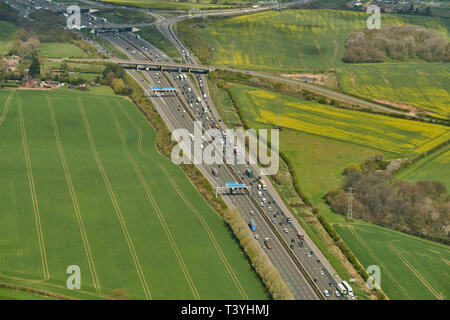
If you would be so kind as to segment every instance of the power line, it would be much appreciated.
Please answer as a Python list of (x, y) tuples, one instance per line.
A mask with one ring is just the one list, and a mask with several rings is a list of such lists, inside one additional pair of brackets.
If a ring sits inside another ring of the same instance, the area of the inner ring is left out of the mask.
[(347, 194), (348, 196), (348, 207), (346, 219), (348, 221), (352, 221), (353, 219), (353, 213), (352, 209), (353, 199), (353, 188), (351, 187), (349, 187), (349, 190)]

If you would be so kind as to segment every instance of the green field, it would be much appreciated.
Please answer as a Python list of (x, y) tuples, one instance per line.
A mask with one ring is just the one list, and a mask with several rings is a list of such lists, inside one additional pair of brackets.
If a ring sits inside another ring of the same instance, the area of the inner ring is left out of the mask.
[[(0, 150), (3, 155), (0, 161), (1, 174), (0, 197), (0, 281), (24, 285), (81, 298), (103, 298), (116, 288), (124, 289), (133, 299), (264, 299), (269, 297), (219, 215), (210, 208), (179, 167), (160, 155), (155, 148), (155, 131), (128, 100), (110, 95), (96, 95), (65, 90), (52, 91), (0, 91)], [(66, 267), (77, 264), (81, 269), (82, 290), (66, 290)]]
[(13, 37), (13, 33), (17, 30), (16, 26), (8, 22), (1, 20), (0, 21), (0, 53), (5, 54), (7, 54), (8, 50), (12, 43)]
[[(191, 25), (191, 31), (199, 35), (202, 41), (187, 41), (197, 55), (210, 57), (208, 63), (214, 65), (281, 73), (326, 73), (331, 70), (335, 70), (341, 79), (341, 86), (344, 91), (370, 99), (381, 99), (412, 105), (432, 112), (439, 117), (449, 117), (450, 70), (448, 64), (444, 63), (431, 64), (421, 61), (389, 62), (381, 64), (345, 64), (342, 59), (348, 34), (358, 28), (365, 28), (368, 14), (364, 12), (329, 10), (287, 10), (280, 12), (271, 11), (225, 18), (209, 19), (204, 27), (199, 23)], [(448, 36), (449, 23), (445, 20), (427, 17), (385, 14), (382, 17), (382, 26), (409, 24), (414, 24), (435, 29)]]
[(335, 228), (358, 258), (364, 267), (371, 265), (379, 265), (381, 272), (381, 286), (391, 299), (435, 299), (448, 298), (450, 294), (450, 288), (448, 284), (450, 280), (450, 247), (441, 244), (415, 237), (363, 222), (356, 222), (351, 224), (339, 223), (334, 224)]
[(40, 46), (39, 56), (45, 58), (89, 58), (89, 55), (80, 48), (70, 43), (54, 42), (43, 42)]
[[(280, 110), (279, 125), (283, 128), (280, 132), (280, 150), (285, 153), (292, 162), (302, 191), (330, 222), (337, 226), (337, 230), (365, 267), (371, 264), (378, 264), (390, 274), (383, 274), (382, 287), (391, 299), (425, 298), (430, 299), (436, 298), (436, 292), (448, 295), (448, 289), (444, 284), (448, 282), (448, 248), (449, 247), (359, 221), (354, 227), (372, 251), (373, 256), (380, 259), (374, 262), (362, 242), (356, 242), (347, 228), (341, 225), (344, 220), (342, 216), (333, 213), (324, 201), (323, 196), (331, 190), (341, 186), (343, 169), (350, 163), (361, 163), (372, 155), (383, 154), (389, 159), (418, 155), (449, 139), (450, 131), (447, 127), (341, 109), (259, 88), (233, 84), (228, 84), (231, 95), (251, 128), (273, 128), (277, 120), (276, 112)], [(431, 250), (439, 251), (438, 256), (443, 255), (443, 260), (437, 260), (435, 268), (440, 270), (436, 275), (426, 267), (432, 262), (421, 262), (414, 256), (416, 243), (420, 243), (420, 250), (428, 250), (426, 254), (436, 259)], [(419, 280), (419, 276), (411, 280), (411, 285), (398, 285), (396, 281), (407, 281), (412, 271), (404, 264), (397, 263), (400, 258), (391, 259), (388, 255), (393, 255), (396, 249), (405, 261), (412, 265), (412, 269), (422, 271), (424, 280)], [(222, 117), (227, 122), (237, 123), (239, 121), (227, 106), (231, 102), (223, 95), (216, 95)], [(431, 169), (424, 166), (419, 170), (434, 173), (424, 178), (443, 176), (447, 178), (450, 167), (448, 162), (443, 162), (438, 173), (435, 163)], [(392, 252), (385, 250), (385, 243), (392, 243), (394, 248)], [(377, 240), (370, 238), (379, 233), (384, 235)], [(291, 202), (284, 193), (280, 193), (287, 203)], [(427, 284), (424, 288), (419, 286), (422, 281)], [(427, 286), (433, 288), (428, 291)]]
[(411, 181), (418, 181), (422, 180), (433, 181), (439, 181), (443, 183), (446, 187), (448, 192), (450, 189), (450, 177), (449, 173), (450, 167), (450, 144), (445, 147), (439, 149), (413, 164), (412, 166), (406, 169), (401, 171), (398, 176), (399, 179), (405, 179)]
[(101, 0), (102, 2), (111, 3), (118, 5), (125, 5), (137, 7), (157, 9), (187, 10), (195, 8), (200, 9), (218, 9), (229, 8), (234, 5), (214, 4), (207, 2), (202, 2), (198, 3), (193, 1), (179, 2), (181, 1), (176, 1), (144, 0)]

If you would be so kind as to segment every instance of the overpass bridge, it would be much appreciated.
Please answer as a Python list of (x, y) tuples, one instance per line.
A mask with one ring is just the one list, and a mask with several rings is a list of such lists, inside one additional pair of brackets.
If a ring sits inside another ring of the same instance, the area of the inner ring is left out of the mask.
[(129, 69), (146, 70), (172, 71), (194, 73), (207, 73), (215, 70), (215, 67), (209, 66), (189, 64), (169, 62), (150, 61), (136, 60), (109, 59), (108, 59), (45, 59), (51, 61), (61, 62), (66, 61), (89, 62), (113, 63), (121, 65), (125, 68)]

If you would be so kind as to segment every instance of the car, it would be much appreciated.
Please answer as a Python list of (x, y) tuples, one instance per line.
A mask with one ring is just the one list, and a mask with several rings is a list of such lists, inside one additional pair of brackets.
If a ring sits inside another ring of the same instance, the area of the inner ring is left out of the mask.
[(286, 233), (288, 233), (288, 229), (285, 228), (284, 231)]
[(329, 293), (330, 297), (331, 296), (333, 295), (333, 291), (330, 290)]
[(313, 279), (316, 284), (318, 280), (315, 278)]
[(250, 213), (251, 216), (255, 215), (254, 214), (254, 210), (251, 210)]
[(274, 224), (276, 222), (276, 218), (273, 218), (272, 221)]
[(322, 270), (321, 269), (319, 273), (322, 275), (324, 275), (324, 271)]
[(336, 297), (340, 297), (340, 292), (336, 290), (335, 293)]
[(268, 210), (271, 211), (273, 210), (272, 207), (268, 207)]
[(307, 257), (311, 257), (311, 254), (309, 253), (307, 253)]
[(303, 247), (303, 242), (301, 241), (299, 241), (298, 245), (299, 243), (299, 247)]
[(260, 203), (261, 207), (264, 207), (264, 202), (262, 202)]
[(327, 297), (329, 297), (329, 291), (328, 290), (324, 290), (324, 295)]
[(293, 239), (291, 239), (291, 243), (294, 243), (296, 241)]
[(335, 287), (334, 286), (333, 282), (329, 282), (329, 286), (331, 287)]
[(294, 245), (291, 244), (290, 247), (292, 249), (294, 249)]
[(279, 225), (282, 226), (282, 222), (280, 220)]

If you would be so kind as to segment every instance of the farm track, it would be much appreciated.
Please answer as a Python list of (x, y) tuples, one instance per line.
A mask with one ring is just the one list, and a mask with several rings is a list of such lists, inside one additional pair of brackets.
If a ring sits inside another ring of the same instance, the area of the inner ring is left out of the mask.
[(376, 254), (373, 251), (354, 229), (352, 225), (348, 228), (350, 231), (359, 242), (365, 247), (367, 251), (378, 264), (380, 266), (384, 269), (383, 270), (388, 276), (397, 286), (408, 298), (408, 299), (413, 300), (413, 299), (401, 285), (383, 262), (377, 258)]
[(47, 100), (54, 132), (57, 147), (61, 162), (65, 175), (69, 191), (72, 201), (76, 217), (80, 231), (83, 243), (84, 248), (88, 262), (93, 284), (96, 291), (100, 296), (104, 295), (101, 289), (96, 271), (94, 261), (86, 232), (80, 210), (79, 204), (74, 187), (62, 146), (61, 140), (59, 135), (59, 131), (51, 99), (48, 95)]
[(173, 237), (162, 213), (143, 175), (133, 157), (129, 151), (127, 146), (125, 137), (123, 133), (123, 130), (119, 123), (115, 114), (109, 103), (107, 107), (113, 118), (119, 135), (126, 155), (130, 164), (131, 164), (141, 183), (147, 195), (148, 199), (155, 210), (166, 235), (169, 241), (176, 256), (180, 266), (194, 297), (200, 301), (200, 297), (198, 291), (186, 265), (183, 258), (181, 253)]
[(1, 116), (0, 117), (0, 126), (6, 118), (9, 108), (9, 106), (10, 104), (15, 91), (11, 91), (11, 92), (7, 98), (6, 103), (5, 101), (3, 112)]
[(44, 282), (50, 279), (44, 238), (43, 234), (42, 229), (41, 219), (39, 211), (39, 206), (34, 180), (28, 146), (22, 108), (22, 104), (20, 96), (17, 96), (17, 104), (21, 131), (23, 150), (27, 168), (28, 180), (35, 219), (36, 229), (40, 251), (41, 256), (42, 270), (43, 268)]
[(139, 278), (145, 295), (147, 299), (152, 299), (150, 291), (144, 275), (142, 269), (139, 258), (136, 252), (135, 247), (132, 240), (125, 222), (123, 216), (122, 212), (117, 201), (117, 199), (113, 190), (110, 183), (102, 163), (95, 146), (91, 130), (84, 109), (82, 102), (80, 98), (77, 99), (83, 120), (90, 145), (93, 155), (97, 163), (98, 168), (101, 174), (108, 192), (110, 196), (111, 201), (114, 207), (116, 215), (119, 221), (121, 227), (136, 269)]
[(434, 289), (418, 271), (404, 258), (402, 256), (398, 250), (393, 244), (394, 243), (389, 243), (388, 245), (389, 247), (394, 253), (407, 267), (423, 284), (438, 300), (440, 297), (439, 293)]

